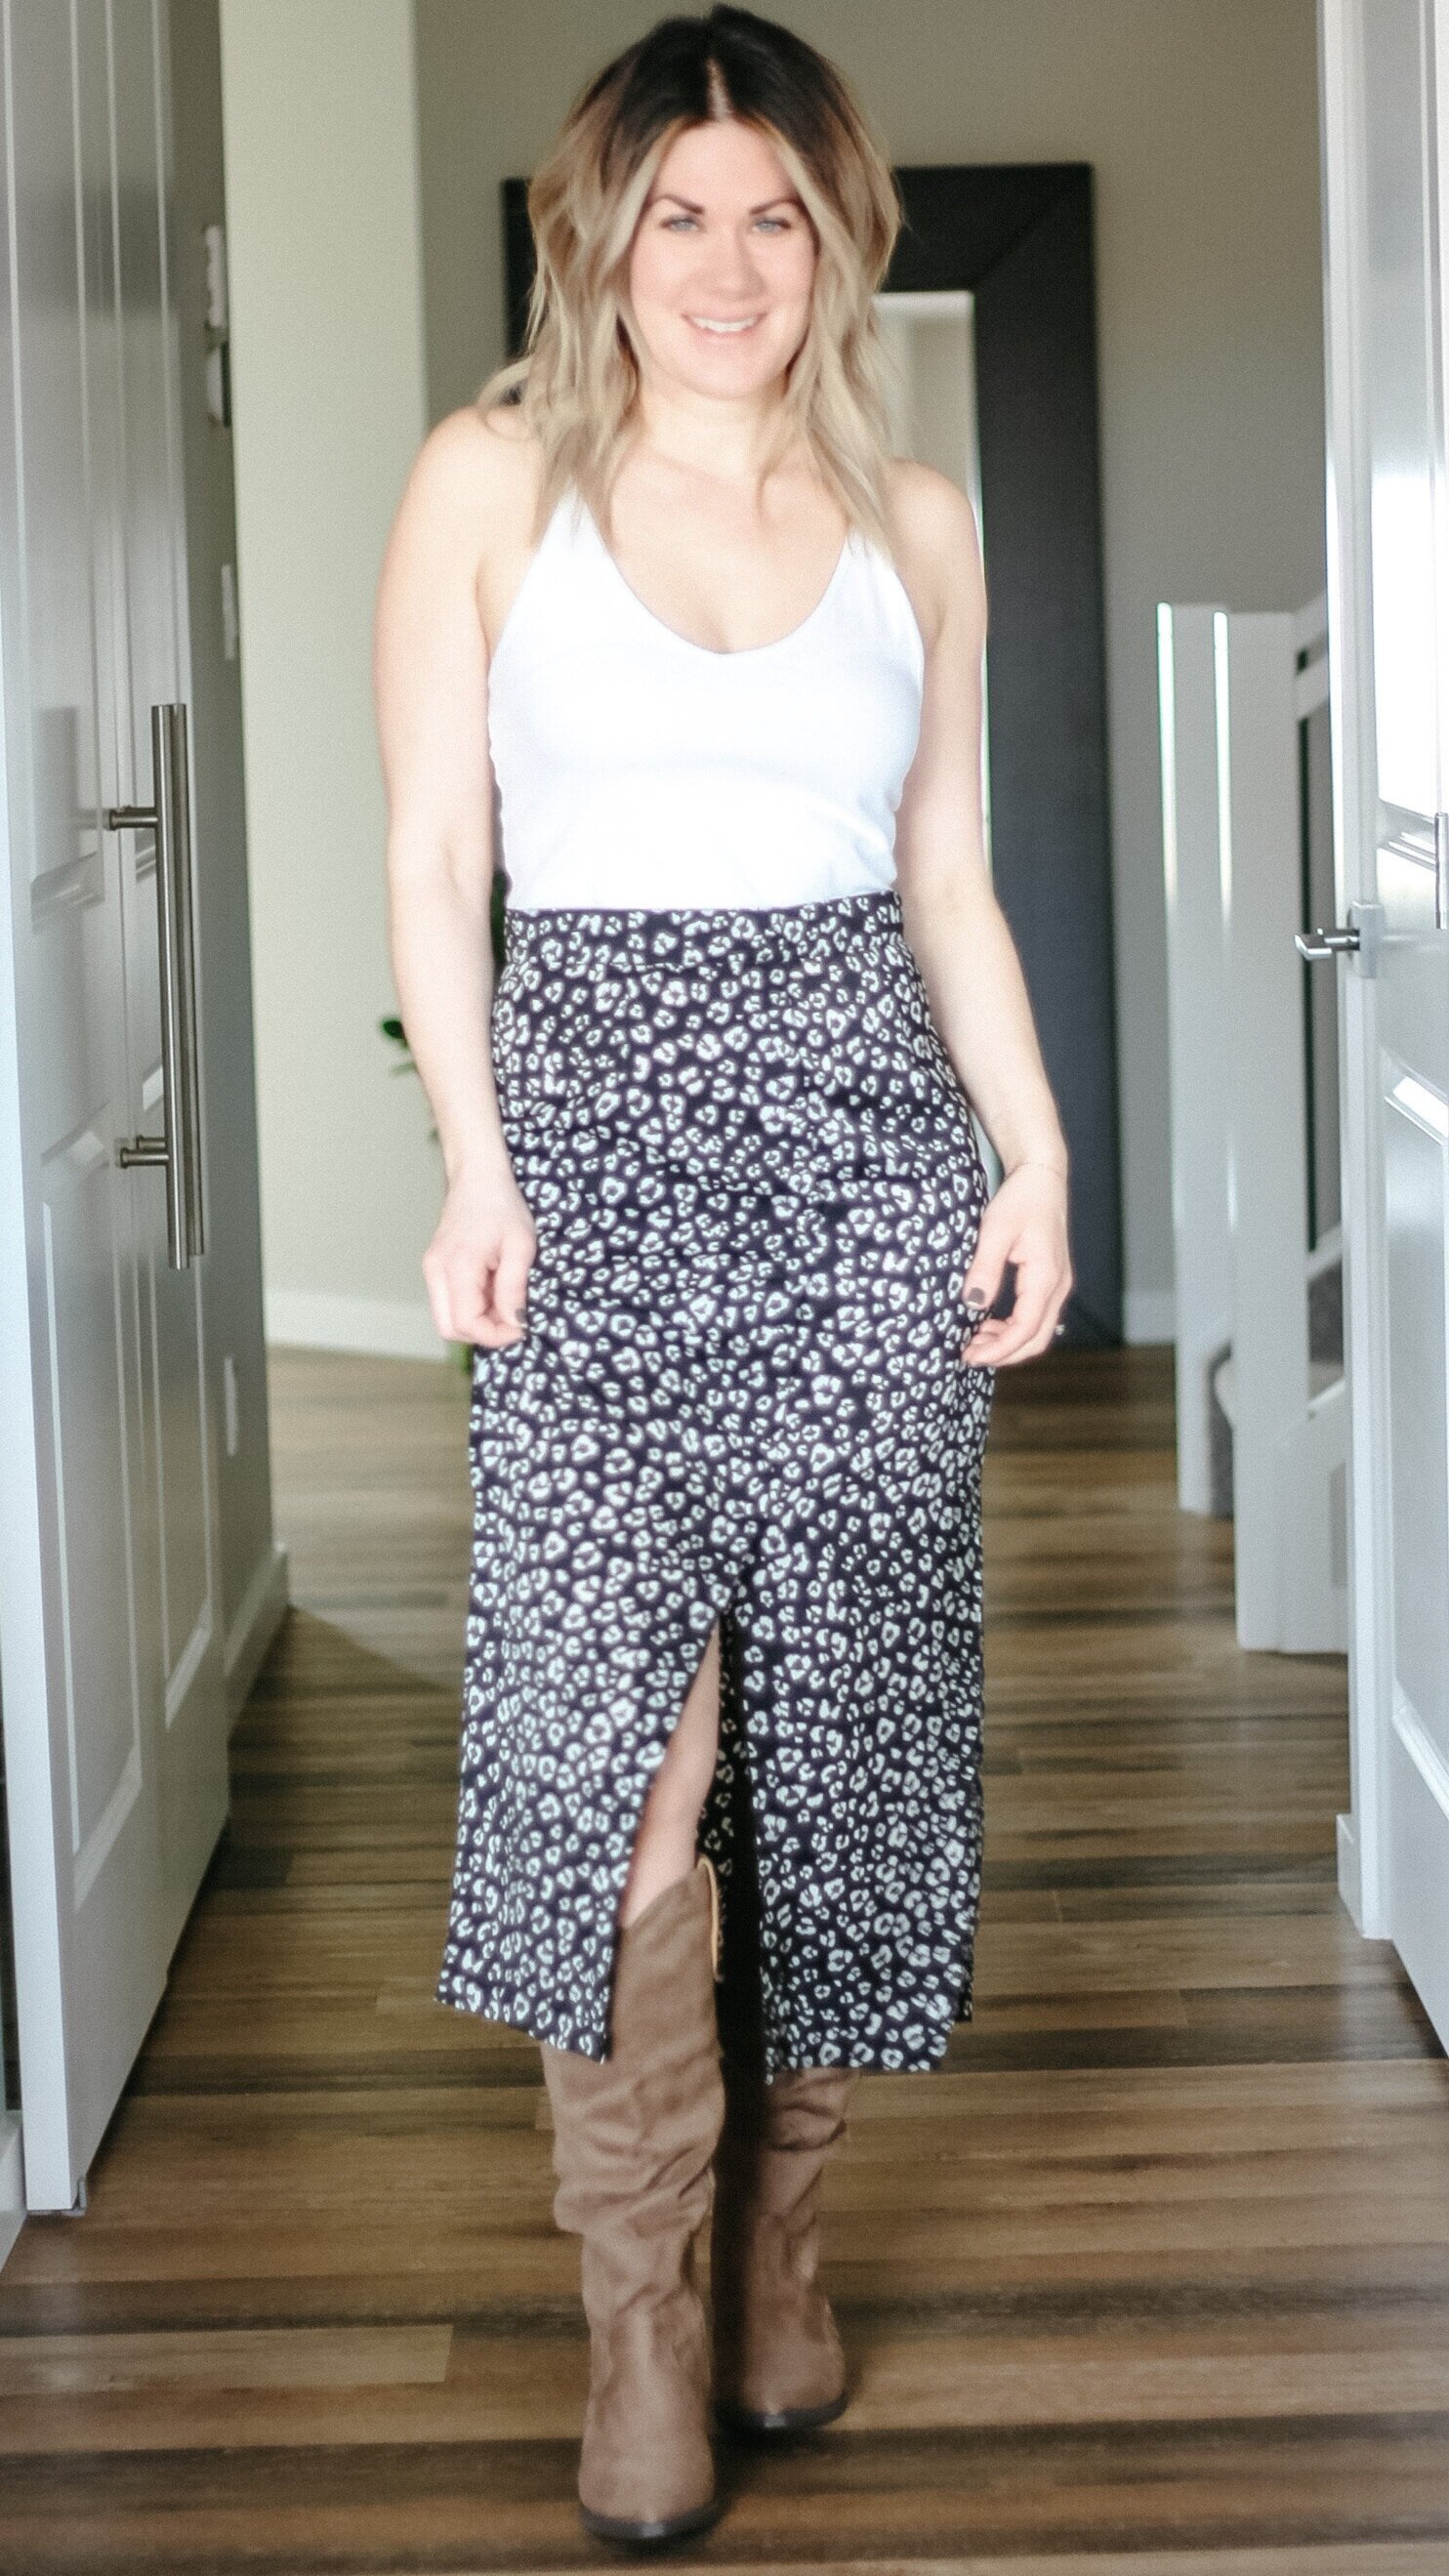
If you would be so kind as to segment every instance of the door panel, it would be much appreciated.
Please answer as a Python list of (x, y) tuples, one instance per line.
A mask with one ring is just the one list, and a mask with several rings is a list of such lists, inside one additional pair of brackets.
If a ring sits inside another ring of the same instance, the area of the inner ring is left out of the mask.
[(1446, 1145), (1449, 1141), (1449, 1112), (1443, 1096), (1390, 1058), (1386, 1061), (1386, 1180), (1389, 1295), (1395, 1330), (1390, 1354), (1395, 1666), (1399, 1707), (1434, 1747), (1449, 1776), (1449, 1603), (1443, 1586), (1420, 1580), (1425, 1562), (1449, 1563), (1449, 1458), (1442, 1432), (1449, 1406), (1446, 1378)]
[[(24, 1143), (30, 1167), (31, 1325), (41, 1544), (47, 1578), (43, 1629), (48, 1708), (6, 1704), (7, 1774), (28, 1775), (9, 1742), (12, 1725), (46, 1730), (51, 1774), (48, 1809), (10, 1816), (27, 2180), (32, 2206), (67, 2205), (159, 1994), (164, 1971), (147, 1931), (147, 1891), (159, 1874), (158, 1814), (143, 1788), (151, 1768), (139, 1687), (145, 1602), (133, 1589), (128, 1379), (117, 1311), (130, 1292), (129, 1214), (112, 1147), (128, 1121), (118, 1002), (122, 959), (118, 871), (97, 810), (114, 739), (96, 664), (101, 589), (94, 539), (107, 439), (91, 434), (105, 358), (91, 376), (86, 322), (100, 284), (110, 169), (76, 168), (71, 76), (95, 61), (96, 12), (81, 12), (74, 67), (64, 18), (20, 8), (9, 16), (13, 94), (6, 208), (17, 293), (5, 333), (15, 442), (8, 455), (0, 597), (6, 641), (6, 750)], [(82, 114), (82, 152), (104, 143), (105, 118)], [(27, 2009), (31, 1996), (64, 1997), (64, 2014)], [(87, 294), (82, 307), (75, 281), (83, 241)]]
[(112, 1168), (102, 1135), (91, 1122), (43, 1161), (42, 1191), (46, 1321), (52, 1415), (60, 1657), (64, 1688), (71, 1851), (78, 1903), (92, 1884), (136, 1803), (144, 1763), (132, 1653), (128, 1514), (114, 1505), (127, 1491), (122, 1382), (116, 1317)]
[(1365, 229), (1371, 288), (1366, 310), (1372, 471), (1371, 536), (1378, 789), (1381, 799), (1426, 815), (1439, 806), (1440, 578), (1436, 562), (1437, 396), (1433, 292), (1434, 218), (1430, 121), (1432, 102), (1425, 75), (1430, 31), (1426, 0), (1375, 0), (1372, 40), (1363, 49), (1368, 150)]
[(15, 6), (6, 6), (0, 204), (8, 256), (0, 264), (0, 635), (4, 648), (3, 818), (9, 855), (5, 960), (14, 983), (14, 1136), (6, 1139), (24, 1246), (0, 1377), (13, 1476), (3, 1504), (0, 1633), (27, 2205), (71, 2206), (163, 1988), (168, 1960), (226, 1809), (225, 1713), (212, 1584), (216, 1524), (203, 1393), (199, 1271), (168, 1266), (161, 1171), (118, 1163), (121, 1140), (163, 1128), (155, 858), (151, 834), (107, 827), (110, 806), (151, 803), (151, 704), (185, 697), (189, 674), (176, 423), (178, 349), (169, 298), (169, 121), (162, 12), (148, 0), (79, 0), (73, 9)]
[[(179, 1271), (168, 1263), (160, 1175), (151, 1174), (151, 1192), (132, 1202), (150, 1220), (136, 1265), (149, 1332), (144, 1380), (153, 1413), (156, 1474), (151, 1516), (158, 1540), (163, 1731), (159, 1751), (165, 1945), (174, 1948), (227, 1812), (228, 1784), (222, 1639), (216, 1599), (217, 1509), (207, 1398), (201, 1264)], [(118, 58), (116, 128), (122, 166), (134, 167), (137, 196), (149, 182), (153, 212), (140, 235), (134, 291), (122, 291), (128, 453), (145, 457), (125, 521), (128, 595), (144, 601), (132, 671), (132, 727), (142, 740), (149, 793), (151, 705), (168, 698), (192, 705), (180, 402), (170, 65), (164, 11), (147, 0), (122, 0), (122, 14), (136, 32)], [(149, 1011), (141, 1054), (131, 1056), (145, 1084), (161, 1088), (159, 976), (140, 990)], [(198, 941), (206, 927), (193, 884)], [(148, 1126), (161, 1126), (160, 1114), (142, 1106)], [(190, 838), (197, 846), (193, 797)], [(155, 899), (149, 912), (155, 950)]]
[[(1332, 649), (1356, 680), (1343, 699), (1340, 759), (1346, 876), (1363, 925), (1344, 998), (1346, 1132), (1362, 1168), (1346, 1167), (1346, 1200), (1352, 1206), (1350, 1380), (1356, 1453), (1355, 1559), (1365, 1597), (1354, 1664), (1356, 1816), (1370, 1841), (1360, 1875), (1367, 1929), (1388, 1931), (1442, 2038), (1449, 2034), (1449, 1684), (1449, 994), (1449, 719), (1449, 560), (1446, 494), (1441, 53), (1449, 35), (1449, 0), (1323, 0), (1329, 87), (1326, 132), (1359, 139), (1357, 153), (1328, 153), (1329, 256), (1348, 276), (1331, 282), (1332, 523), (1339, 552), (1339, 622)], [(1366, 552), (1369, 669), (1356, 665), (1352, 610)]]

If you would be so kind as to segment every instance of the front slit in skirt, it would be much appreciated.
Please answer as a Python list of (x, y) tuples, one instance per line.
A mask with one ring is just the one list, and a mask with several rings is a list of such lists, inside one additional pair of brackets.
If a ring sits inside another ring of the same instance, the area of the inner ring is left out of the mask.
[(699, 1839), (719, 1870), (726, 1961), (748, 1949), (758, 2041), (767, 2071), (827, 2064), (920, 2071), (939, 2063), (954, 2021), (969, 2019), (982, 1844), (980, 1483), (993, 1373), (964, 1363), (962, 1288), (988, 1186), (968, 1105), (931, 1017), (894, 888), (773, 910), (508, 910), (491, 1039), (505, 1141), (538, 1237), (522, 1340), (474, 1350), (468, 1457), (474, 1505), (455, 1869), (438, 1999), (596, 2059), (607, 2056), (616, 1919), (644, 1803), (716, 1620), (722, 1644), (721, 1747)]

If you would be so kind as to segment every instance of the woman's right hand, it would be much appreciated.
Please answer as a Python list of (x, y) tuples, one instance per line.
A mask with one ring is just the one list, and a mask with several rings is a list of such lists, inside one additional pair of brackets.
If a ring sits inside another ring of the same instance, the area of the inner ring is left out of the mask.
[(435, 1326), (443, 1339), (498, 1347), (522, 1339), (527, 1282), (538, 1244), (532, 1220), (507, 1160), (460, 1167), (449, 1184), (436, 1231), (421, 1260)]

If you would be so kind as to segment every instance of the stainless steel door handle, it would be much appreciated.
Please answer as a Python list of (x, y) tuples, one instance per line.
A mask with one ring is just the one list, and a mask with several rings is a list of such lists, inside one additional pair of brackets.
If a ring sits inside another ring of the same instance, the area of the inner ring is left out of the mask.
[(1348, 903), (1348, 924), (1294, 934), (1299, 954), (1310, 963), (1346, 954), (1356, 958), (1356, 972), (1367, 979), (1375, 977), (1384, 935), (1384, 912), (1380, 903), (1357, 898)]
[(123, 1165), (154, 1165), (166, 1168), (168, 1256), (171, 1266), (182, 1270), (205, 1250), (192, 861), (189, 815), (189, 771), (186, 707), (179, 703), (158, 703), (151, 706), (153, 805), (106, 808), (103, 819), (110, 831), (151, 827), (155, 833), (164, 1129), (162, 1135), (142, 1135), (118, 1142), (116, 1159)]
[(1333, 957), (1338, 954), (1355, 952), (1361, 947), (1361, 935), (1357, 925), (1344, 928), (1316, 928), (1310, 933), (1295, 933), (1295, 945), (1302, 957), (1312, 962)]

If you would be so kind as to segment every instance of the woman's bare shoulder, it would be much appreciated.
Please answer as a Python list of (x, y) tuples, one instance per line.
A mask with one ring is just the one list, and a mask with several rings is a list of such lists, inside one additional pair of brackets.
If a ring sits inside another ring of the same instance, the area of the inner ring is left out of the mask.
[(887, 468), (885, 496), (887, 524), (897, 565), (929, 644), (939, 634), (949, 611), (962, 609), (984, 628), (985, 600), (980, 541), (974, 508), (967, 494), (947, 474), (913, 459), (892, 458)]
[(428, 518), (445, 521), (452, 530), (471, 528), (480, 544), (525, 542), (536, 502), (542, 468), (541, 447), (534, 433), (521, 421), (516, 405), (498, 404), (485, 413), (472, 402), (447, 413), (430, 429), (415, 458), (409, 478), (410, 500)]

